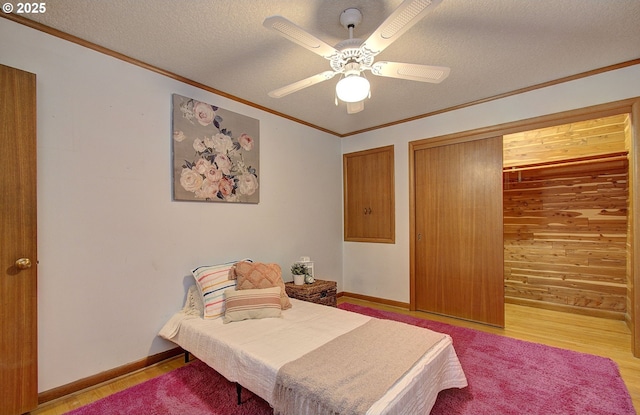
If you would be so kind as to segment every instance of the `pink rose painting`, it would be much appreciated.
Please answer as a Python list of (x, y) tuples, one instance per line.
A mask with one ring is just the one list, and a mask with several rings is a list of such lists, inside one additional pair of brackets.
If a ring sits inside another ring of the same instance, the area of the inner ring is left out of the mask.
[(201, 101), (173, 94), (172, 142), (173, 156), (173, 200), (180, 201), (232, 202), (239, 203), (259, 203), (259, 120), (235, 113)]

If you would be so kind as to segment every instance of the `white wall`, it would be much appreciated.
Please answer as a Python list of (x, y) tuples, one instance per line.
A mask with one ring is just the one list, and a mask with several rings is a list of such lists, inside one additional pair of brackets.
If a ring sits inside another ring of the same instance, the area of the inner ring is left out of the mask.
[(341, 150), (345, 153), (394, 144), (395, 148), (395, 175), (396, 243), (392, 245), (352, 242), (344, 242), (343, 291), (408, 303), (410, 302), (409, 274), (409, 166), (409, 142), (459, 132), (571, 110), (640, 96), (640, 64), (621, 69), (470, 107), (433, 116), (400, 125), (343, 138)]
[[(176, 346), (155, 336), (165, 321), (182, 306), (186, 285), (191, 283), (190, 268), (246, 257), (280, 264), (288, 281), (290, 264), (304, 254), (316, 261), (316, 275), (342, 282), (341, 171), (341, 144), (338, 138), (224, 98), (0, 18), (0, 63), (37, 74), (38, 102), (38, 235), (39, 391), (45, 391), (146, 357)], [(260, 120), (260, 203), (256, 205), (185, 202), (171, 201), (171, 93), (195, 98)]]

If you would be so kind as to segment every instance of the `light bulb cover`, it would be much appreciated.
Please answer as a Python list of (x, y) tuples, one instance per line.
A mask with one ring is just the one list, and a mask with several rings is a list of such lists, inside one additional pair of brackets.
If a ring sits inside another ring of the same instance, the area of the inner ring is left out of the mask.
[(350, 75), (343, 78), (336, 84), (336, 93), (339, 99), (345, 102), (358, 102), (364, 100), (369, 95), (370, 85), (369, 81), (365, 77), (353, 74), (355, 75)]

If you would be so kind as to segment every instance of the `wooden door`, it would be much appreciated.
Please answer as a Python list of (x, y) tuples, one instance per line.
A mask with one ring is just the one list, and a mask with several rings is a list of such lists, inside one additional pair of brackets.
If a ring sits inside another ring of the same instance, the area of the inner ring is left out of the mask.
[(442, 314), (504, 327), (502, 168), (502, 137), (491, 138), (452, 144), (447, 144), (414, 150), (415, 222), (414, 261), (415, 309)]
[(391, 243), (395, 243), (395, 203), (394, 180), (394, 145), (345, 154), (343, 156), (344, 194), (344, 241)]
[(25, 413), (37, 407), (38, 392), (37, 383), (37, 308), (36, 300), (37, 262), (36, 223), (36, 75), (0, 65), (0, 204), (1, 208), (0, 231), (1, 236), (0, 255), (1, 266), (0, 289), (0, 414), (12, 415)]

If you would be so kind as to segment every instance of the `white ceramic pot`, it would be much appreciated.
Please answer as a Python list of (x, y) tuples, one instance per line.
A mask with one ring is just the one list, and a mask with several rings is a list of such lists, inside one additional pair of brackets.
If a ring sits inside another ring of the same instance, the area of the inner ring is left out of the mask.
[(305, 275), (299, 275), (293, 274), (294, 281), (294, 285), (303, 285), (305, 282)]

